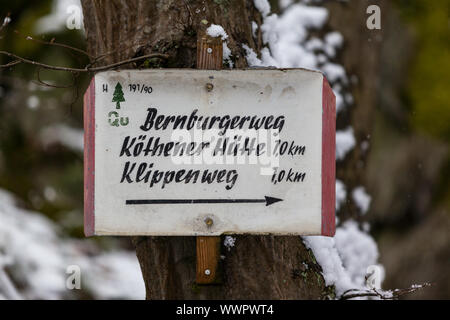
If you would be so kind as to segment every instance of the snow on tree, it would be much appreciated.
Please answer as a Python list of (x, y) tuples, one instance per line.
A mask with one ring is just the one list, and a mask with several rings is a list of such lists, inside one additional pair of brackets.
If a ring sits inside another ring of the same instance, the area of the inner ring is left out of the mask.
[[(296, 4), (292, 4), (279, 16), (266, 14), (261, 27), (264, 45), (270, 50), (262, 51), (261, 60), (245, 43), (243, 45), (249, 65), (262, 66), (268, 66), (275, 65), (282, 68), (288, 68), (301, 67), (321, 70), (327, 77), (333, 88), (338, 106), (338, 112), (344, 108), (338, 102), (344, 100), (341, 83), (347, 83), (347, 77), (344, 67), (333, 61), (337, 51), (342, 45), (344, 40), (341, 34), (336, 31), (325, 34), (324, 39), (310, 36), (311, 30), (320, 29), (325, 26), (329, 14), (326, 8)], [(367, 232), (360, 231), (356, 222), (349, 220), (337, 228), (335, 238), (320, 237), (314, 236), (304, 238), (305, 243), (314, 253), (317, 260), (322, 268), (322, 272), (327, 286), (334, 286), (338, 298), (347, 290), (365, 288), (365, 282), (364, 275), (368, 266), (376, 264), (378, 257), (378, 250), (376, 244)], [(353, 130), (350, 126), (348, 129), (336, 132), (336, 161), (342, 160), (349, 151), (355, 147), (355, 139), (353, 135)], [(343, 181), (338, 180), (336, 189), (337, 195), (336, 200), (342, 201), (345, 196), (345, 186)], [(337, 203), (337, 209), (341, 203)], [(257, 5), (261, 6), (260, 0)]]

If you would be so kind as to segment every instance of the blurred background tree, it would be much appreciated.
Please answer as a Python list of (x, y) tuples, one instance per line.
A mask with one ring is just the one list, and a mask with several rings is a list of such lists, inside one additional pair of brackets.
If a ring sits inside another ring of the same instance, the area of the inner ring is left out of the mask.
[[(70, 234), (82, 236), (82, 226), (79, 218), (82, 213), (83, 196), (82, 121), (82, 94), (89, 76), (44, 70), (27, 65), (21, 65), (8, 69), (0, 69), (0, 186), (15, 193), (23, 200), (26, 207), (43, 212), (54, 220), (60, 221)], [(67, 49), (41, 43), (39, 41), (54, 41), (69, 44), (82, 50), (85, 46), (83, 30), (70, 30), (64, 27), (65, 22), (51, 17), (58, 10), (66, 10), (64, 6), (60, 9), (53, 7), (59, 5), (50, 1), (41, 1), (37, 2), (21, 1), (6, 2), (2, 0), (0, 7), (1, 17), (9, 16), (11, 21), (0, 34), (0, 47), (4, 50), (30, 59), (48, 64), (76, 67), (84, 66), (88, 61), (87, 57)], [(0, 63), (5, 63), (9, 58), (0, 55)], [(39, 84), (39, 79), (50, 85)]]
[(450, 97), (448, 74), (450, 69), (449, 44), (449, 1), (395, 0), (390, 12), (383, 12), (383, 25), (384, 33), (382, 59), (380, 71), (381, 77), (378, 95), (378, 106), (374, 120), (375, 125), (371, 145), (371, 152), (366, 165), (366, 183), (373, 200), (367, 216), (380, 249), (380, 260), (386, 269), (385, 287), (400, 287), (411, 281), (432, 281), (436, 286), (408, 298), (450, 298), (450, 278), (447, 271), (450, 259), (450, 162)]

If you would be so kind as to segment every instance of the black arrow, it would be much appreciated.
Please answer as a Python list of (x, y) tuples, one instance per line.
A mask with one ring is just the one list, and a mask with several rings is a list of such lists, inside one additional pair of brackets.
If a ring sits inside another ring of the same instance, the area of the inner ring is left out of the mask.
[(227, 203), (266, 203), (266, 207), (267, 206), (280, 201), (284, 201), (282, 199), (266, 196), (265, 195), (265, 199), (160, 199), (156, 200), (146, 199), (130, 200), (126, 200), (126, 205), (131, 205), (152, 204), (204, 204)]

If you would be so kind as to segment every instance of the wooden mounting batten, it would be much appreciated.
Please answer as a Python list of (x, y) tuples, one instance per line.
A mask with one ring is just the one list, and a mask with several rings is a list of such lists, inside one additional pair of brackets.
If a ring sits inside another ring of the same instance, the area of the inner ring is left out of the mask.
[[(217, 277), (217, 273), (220, 256), (220, 236), (200, 236), (196, 238), (196, 282), (199, 284), (210, 284), (218, 282)], [(223, 48), (222, 39), (219, 37), (215, 38), (205, 35), (200, 35), (197, 40), (197, 69), (203, 69), (218, 70), (222, 68), (223, 60)], [(215, 222), (210, 220), (204, 222), (209, 226)]]

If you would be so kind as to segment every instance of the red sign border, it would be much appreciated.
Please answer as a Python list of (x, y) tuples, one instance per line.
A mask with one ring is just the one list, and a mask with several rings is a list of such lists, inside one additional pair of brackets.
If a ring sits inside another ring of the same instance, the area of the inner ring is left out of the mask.
[(84, 96), (84, 173), (84, 232), (87, 237), (95, 235), (95, 216), (94, 211), (95, 201), (94, 196), (95, 198), (95, 76), (94, 76)]
[(325, 236), (333, 237), (335, 233), (335, 174), (336, 162), (335, 158), (336, 138), (336, 98), (327, 80), (324, 75), (323, 79), (322, 98), (322, 224), (322, 235)]

